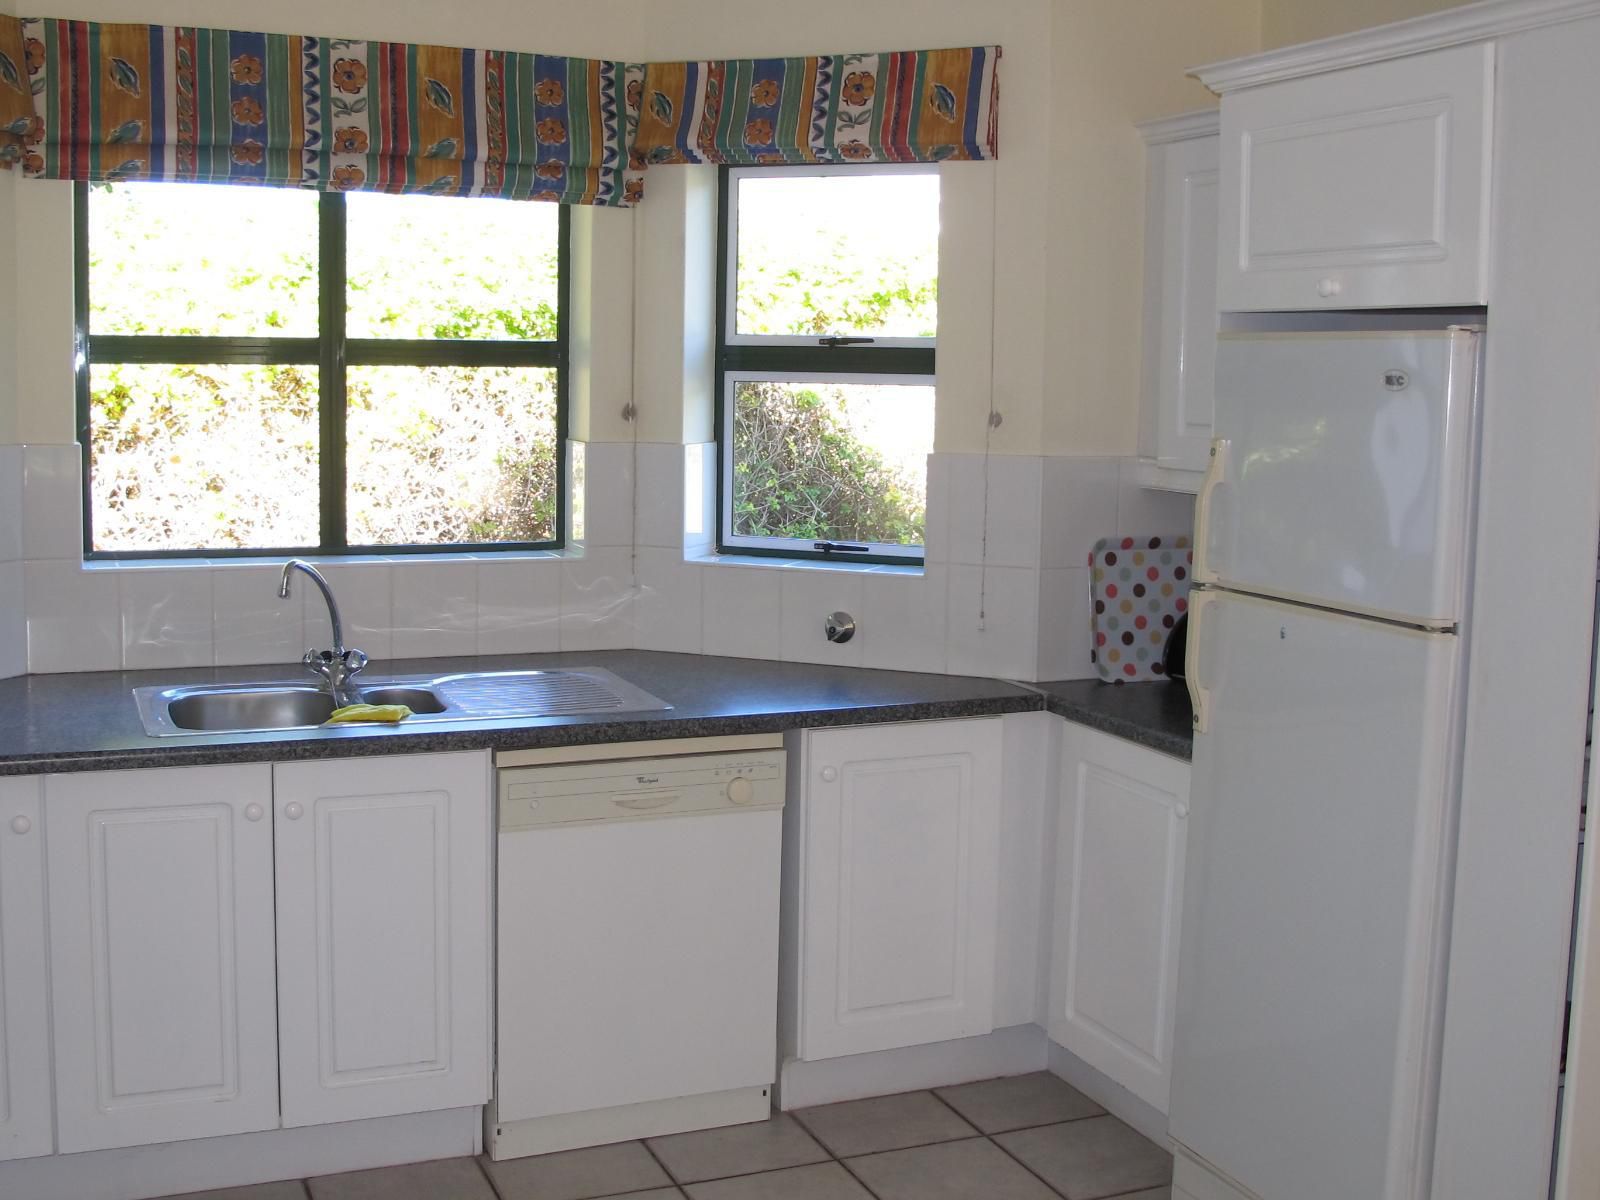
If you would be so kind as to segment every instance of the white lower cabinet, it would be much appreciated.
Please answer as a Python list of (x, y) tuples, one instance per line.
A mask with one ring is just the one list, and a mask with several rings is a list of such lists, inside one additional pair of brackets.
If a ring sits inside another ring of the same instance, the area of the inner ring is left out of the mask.
[(51, 1086), (44, 902), (43, 832), (40, 826), (40, 780), (36, 777), (0, 778), (0, 1161), (45, 1155), (52, 1151)]
[(488, 766), (483, 753), (309, 761), (273, 767), (276, 832), (278, 988), (283, 1125), (296, 1126), (483, 1104), (489, 1097), (489, 960), (490, 908)]
[(1062, 789), (1055, 863), (1055, 895), (1047, 1030), (1051, 1039), (1164, 1113), (1169, 1092), (1189, 788), (1188, 763), (1068, 722), (1063, 737)]
[(843, 728), (807, 732), (791, 777), (789, 836), (799, 836), (797, 1057), (813, 1060), (986, 1034), (993, 1029), (1003, 722), (991, 718)]
[(56, 775), (45, 780), (54, 1053), (59, 1150), (71, 1152), (271, 1129), (278, 1125), (277, 1043), (274, 996), (271, 768), (264, 764)]
[[(44, 780), (48, 873), (48, 928), (58, 1149), (65, 1153), (477, 1105), (489, 1098), (490, 782), (487, 752), (54, 775)], [(27, 911), (13, 915), (13, 893), (28, 889), (27, 850), (0, 831), (0, 964), (44, 988), (44, 965), (29, 969)], [(3, 1025), (7, 1082), (20, 1070), (26, 1083), (0, 1096), (0, 1157), (4, 1157), (14, 1097), (49, 1096), (36, 1054), (10, 1052), (28, 1036), (44, 1042), (36, 1007), (12, 1006), (8, 990)], [(10, 783), (0, 790), (0, 809), (7, 821), (27, 796)]]

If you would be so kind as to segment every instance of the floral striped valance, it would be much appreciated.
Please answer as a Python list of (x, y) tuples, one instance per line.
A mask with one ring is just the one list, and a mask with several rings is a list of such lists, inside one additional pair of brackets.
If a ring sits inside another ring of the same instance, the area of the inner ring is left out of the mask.
[(643, 171), (668, 162), (769, 163), (931, 161), (996, 157), (997, 48), (656, 64), (206, 29), (0, 16), (0, 165), (20, 162), (30, 176), (77, 180), (156, 179), (542, 199), (570, 203), (630, 206), (643, 196)]
[(629, 79), (627, 101), (638, 122), (632, 144), (634, 168), (658, 162), (703, 162), (725, 164), (872, 162), (915, 162), (997, 158), (996, 118), (998, 46), (931, 51), (649, 64), (640, 80)]

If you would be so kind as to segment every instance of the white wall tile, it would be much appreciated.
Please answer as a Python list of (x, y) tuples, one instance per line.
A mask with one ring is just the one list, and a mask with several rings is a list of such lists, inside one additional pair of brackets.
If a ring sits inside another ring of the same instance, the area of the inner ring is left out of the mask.
[[(340, 608), (347, 648), (359, 648), (375, 661), (393, 658), (392, 572), (390, 563), (383, 561), (331, 563), (318, 566), (333, 591)], [(305, 601), (305, 638), (308, 648), (330, 649), (331, 629), (323, 598), (312, 582), (297, 571), (292, 582), (292, 594), (303, 594)]]
[(81, 560), (83, 543), (80, 479), (80, 451), (76, 445), (31, 445), (23, 448), (24, 479), (23, 520), (24, 557), (30, 560)]
[(824, 632), (826, 618), (835, 611), (846, 612), (860, 624), (864, 607), (863, 573), (799, 567), (791, 567), (780, 572), (781, 614), (778, 654), (784, 660), (850, 666), (861, 666), (863, 639), (859, 633), (847, 643), (828, 642)]
[(0, 446), (0, 563), (22, 560), (23, 556), (23, 447), (12, 445)]
[(477, 654), (551, 653), (559, 649), (561, 561), (554, 559), (528, 559), (483, 560), (478, 563)]
[(631, 579), (631, 553), (626, 547), (618, 548), (589, 548), (581, 559), (570, 559), (562, 561), (560, 647), (564, 651), (627, 648), (632, 646), (635, 633)]
[(707, 568), (684, 562), (682, 549), (641, 548), (638, 552), (638, 571), (640, 587), (635, 597), (638, 649), (698, 654), (702, 646), (702, 584)]
[(630, 547), (634, 540), (633, 508), (634, 496), (634, 448), (631, 443), (609, 442), (590, 442), (585, 447), (584, 492), (584, 531), (583, 544), (587, 547)]
[(115, 670), (121, 665), (121, 629), (117, 574), (109, 571), (85, 571), (79, 562), (64, 560), (28, 562), (25, 573), (29, 671), (36, 673)]
[(685, 455), (683, 446), (658, 443), (642, 443), (638, 446), (637, 533), (638, 545), (681, 550), (685, 543)]
[(704, 653), (725, 656), (759, 658), (772, 658), (778, 655), (781, 619), (781, 568), (763, 568), (739, 565), (710, 565), (703, 567), (702, 639)]
[(391, 654), (395, 658), (471, 655), (476, 649), (478, 563), (473, 559), (400, 562), (391, 565), (393, 626)]
[(304, 577), (297, 578), (288, 598), (277, 597), (282, 568), (276, 565), (223, 565), (212, 569), (212, 597), (214, 660), (217, 666), (265, 664), (296, 670), (310, 644), (306, 636), (304, 613), (306, 590), (315, 590)]
[(936, 563), (924, 575), (868, 574), (862, 578), (863, 600), (858, 639), (862, 641), (862, 665), (869, 668), (942, 673), (946, 664), (947, 573)]
[(128, 670), (213, 665), (213, 601), (211, 572), (208, 568), (186, 567), (182, 568), (121, 570), (117, 572), (121, 618), (122, 666)]
[(1037, 667), (1037, 633), (1039, 590), (1039, 571), (1023, 568), (989, 567), (986, 573), (978, 567), (960, 565), (949, 567), (948, 651), (947, 669), (951, 674), (990, 676), (1025, 680), (1034, 679)]
[(1156, 535), (1176, 535), (1191, 536), (1193, 532), (1195, 497), (1187, 493), (1163, 491), (1139, 486), (1135, 479), (1133, 463), (1123, 463), (1119, 485), (1118, 512), (1116, 534), (1123, 536)]
[(0, 679), (27, 673), (27, 648), (26, 604), (24, 574), (25, 566), (21, 561), (0, 562)]
[(1050, 456), (1042, 460), (1042, 567), (1047, 568), (1084, 567), (1095, 540), (1118, 533), (1119, 465), (1115, 459)]
[(950, 561), (950, 557), (951, 455), (934, 453), (928, 456), (927, 471), (927, 501), (925, 523), (925, 560), (930, 563)]
[(1097, 673), (1090, 658), (1091, 642), (1091, 602), (1089, 592), (1089, 568), (1082, 566), (1041, 571), (1039, 627), (1039, 658), (1038, 679), (1045, 680), (1092, 678)]
[(949, 502), (949, 562), (1035, 568), (1040, 562), (1042, 465), (1038, 456), (993, 455), (985, 468), (984, 455), (949, 455), (949, 476), (946, 485)]

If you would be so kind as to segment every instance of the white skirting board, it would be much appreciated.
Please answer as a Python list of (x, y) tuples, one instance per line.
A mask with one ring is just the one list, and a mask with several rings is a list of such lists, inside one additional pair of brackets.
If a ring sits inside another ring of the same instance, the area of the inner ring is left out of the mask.
[(1180, 1145), (1173, 1145), (1174, 1165), (1173, 1200), (1260, 1200), (1255, 1194), (1240, 1187), (1212, 1169)]
[(835, 1102), (930, 1088), (1043, 1070), (1048, 1066), (1048, 1039), (1038, 1025), (1024, 1025), (998, 1030), (983, 1036), (808, 1062), (790, 1059), (781, 1064), (777, 1106), (784, 1111)]
[(771, 1114), (771, 1087), (758, 1086), (516, 1121), (498, 1122), (494, 1102), (485, 1109), (485, 1144), (490, 1158), (497, 1161), (572, 1149), (766, 1120)]
[(1048, 1044), (1049, 1070), (1149, 1139), (1162, 1147), (1170, 1147), (1166, 1114), (1134, 1094), (1125, 1087), (1054, 1042)]
[(132, 1200), (474, 1154), (481, 1148), (482, 1108), (472, 1107), (360, 1121), (29, 1159), (0, 1163), (0, 1196), (10, 1200)]

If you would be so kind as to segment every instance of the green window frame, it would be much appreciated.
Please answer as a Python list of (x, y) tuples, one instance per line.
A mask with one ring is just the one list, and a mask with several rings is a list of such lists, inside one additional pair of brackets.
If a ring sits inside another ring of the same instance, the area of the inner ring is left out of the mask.
[[(74, 184), (76, 430), (82, 454), (84, 560), (162, 560), (280, 557), (288, 555), (420, 555), (564, 549), (567, 514), (567, 468), (570, 278), (570, 211), (561, 205), (558, 224), (559, 297), (556, 340), (362, 339), (346, 337), (346, 199), (337, 192), (318, 193), (319, 320), (317, 337), (95, 335), (90, 332), (89, 261), (89, 184)], [(320, 534), (318, 544), (264, 548), (96, 550), (94, 546), (90, 420), (90, 370), (94, 363), (173, 365), (300, 364), (319, 368), (319, 436), (318, 475)], [(346, 371), (356, 366), (540, 367), (556, 370), (556, 484), (554, 537), (544, 541), (352, 546), (346, 538)]]
[(924, 566), (924, 547), (873, 545), (864, 547), (797, 539), (738, 536), (733, 533), (732, 481), (734, 472), (733, 386), (744, 379), (829, 383), (893, 383), (935, 387), (936, 349), (933, 339), (885, 338), (812, 338), (742, 335), (735, 333), (737, 216), (734, 193), (739, 178), (783, 173), (815, 175), (881, 173), (937, 173), (936, 166), (895, 164), (874, 166), (780, 167), (720, 167), (719, 172), (717, 261), (716, 276), (714, 419), (718, 468), (716, 475), (717, 548), (718, 554), (906, 566)]

